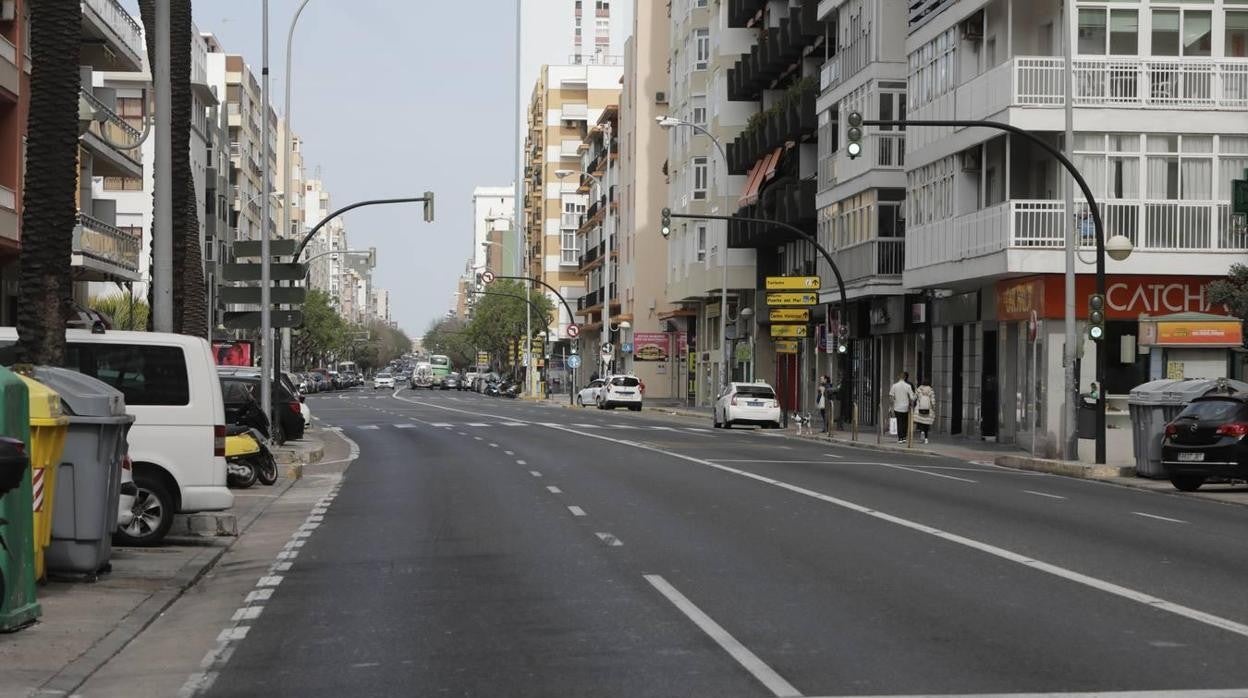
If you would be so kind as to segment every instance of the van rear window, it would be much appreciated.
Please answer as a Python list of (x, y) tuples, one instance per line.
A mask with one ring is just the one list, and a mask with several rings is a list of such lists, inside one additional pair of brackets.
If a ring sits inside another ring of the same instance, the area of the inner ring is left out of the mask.
[(180, 347), (129, 345), (101, 343), (71, 343), (66, 346), (66, 366), (107, 383), (123, 393), (127, 406), (143, 405), (160, 406), (181, 406), (189, 404), (188, 374), (183, 351)]

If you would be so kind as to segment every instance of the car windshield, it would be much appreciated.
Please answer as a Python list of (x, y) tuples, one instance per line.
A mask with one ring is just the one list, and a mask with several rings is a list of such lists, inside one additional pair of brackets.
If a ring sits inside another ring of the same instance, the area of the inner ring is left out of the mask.
[(775, 392), (768, 386), (738, 386), (735, 393), (739, 397), (754, 398), (775, 399)]
[(639, 379), (629, 376), (616, 376), (611, 379), (611, 385), (619, 387), (637, 387), (640, 383)]
[(1195, 401), (1189, 405), (1178, 415), (1177, 419), (1191, 419), (1209, 422), (1224, 422), (1245, 416), (1245, 412), (1248, 412), (1248, 406), (1236, 400), (1215, 399)]

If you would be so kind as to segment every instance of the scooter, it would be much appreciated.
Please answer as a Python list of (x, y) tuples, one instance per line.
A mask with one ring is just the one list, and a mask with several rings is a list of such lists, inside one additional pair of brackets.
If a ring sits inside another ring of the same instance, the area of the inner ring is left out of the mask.
[(237, 416), (235, 424), (227, 425), (226, 440), (227, 483), (235, 487), (246, 488), (253, 486), (257, 480), (266, 485), (273, 485), (279, 476), (276, 462), (266, 444), (269, 421), (259, 406), (253, 401)]

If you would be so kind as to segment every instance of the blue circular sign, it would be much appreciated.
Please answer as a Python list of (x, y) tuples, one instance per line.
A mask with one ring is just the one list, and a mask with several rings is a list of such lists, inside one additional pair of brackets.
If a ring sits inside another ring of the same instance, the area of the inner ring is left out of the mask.
[(572, 355), (567, 358), (567, 364), (569, 368), (573, 369), (577, 369), (581, 364), (581, 359), (579, 355)]

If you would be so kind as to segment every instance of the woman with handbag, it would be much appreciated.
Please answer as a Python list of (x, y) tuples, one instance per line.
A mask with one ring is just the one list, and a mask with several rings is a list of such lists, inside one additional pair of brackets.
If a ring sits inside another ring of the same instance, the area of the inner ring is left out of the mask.
[(926, 379), (921, 379), (920, 384), (916, 392), (915, 407), (913, 418), (917, 431), (921, 433), (923, 443), (928, 443), (930, 429), (935, 420), (936, 400), (936, 395), (934, 390)]

